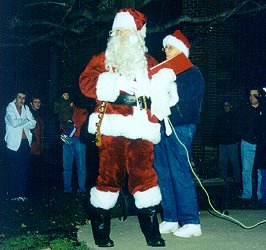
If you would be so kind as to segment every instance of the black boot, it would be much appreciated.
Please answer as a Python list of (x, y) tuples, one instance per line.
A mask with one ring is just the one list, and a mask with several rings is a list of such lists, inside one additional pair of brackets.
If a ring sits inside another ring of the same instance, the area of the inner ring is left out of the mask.
[(94, 240), (95, 240), (95, 244), (99, 246), (100, 247), (112, 247), (114, 246), (114, 242), (110, 239), (110, 219), (111, 221), (110, 215), (110, 211), (99, 208), (93, 208), (93, 213), (91, 221), (92, 228)]
[(148, 208), (144, 208), (139, 210), (139, 214), (138, 217), (141, 229), (146, 239), (148, 246), (157, 247), (164, 247), (165, 245), (165, 241), (161, 237), (161, 235), (159, 231), (159, 226), (157, 218), (157, 214), (156, 207), (150, 207)]

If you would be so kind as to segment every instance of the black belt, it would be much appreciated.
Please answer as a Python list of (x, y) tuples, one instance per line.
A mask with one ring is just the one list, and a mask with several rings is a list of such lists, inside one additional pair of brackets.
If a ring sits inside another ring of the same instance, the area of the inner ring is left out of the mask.
[(137, 106), (137, 100), (138, 102), (141, 110), (145, 108), (150, 109), (151, 105), (151, 100), (145, 96), (140, 96), (142, 97), (136, 98), (135, 96), (127, 94), (120, 94), (114, 103), (113, 101), (112, 104), (120, 105), (133, 106)]

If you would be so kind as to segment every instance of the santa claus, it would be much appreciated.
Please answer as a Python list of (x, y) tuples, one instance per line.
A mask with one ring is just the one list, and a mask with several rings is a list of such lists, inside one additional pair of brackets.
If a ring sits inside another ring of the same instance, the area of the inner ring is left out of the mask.
[(160, 127), (156, 117), (151, 114), (151, 104), (149, 92), (151, 85), (150, 68), (157, 64), (156, 60), (148, 55), (144, 40), (146, 35), (146, 17), (141, 13), (132, 9), (121, 9), (115, 16), (106, 51), (93, 57), (80, 77), (80, 89), (85, 96), (96, 99), (97, 104), (94, 113), (90, 115), (88, 131), (96, 135), (99, 146), (99, 173), (96, 186), (91, 189), (90, 198), (95, 213), (92, 219), (92, 226), (95, 242), (100, 247), (110, 247), (114, 245), (110, 237), (110, 209), (114, 207), (117, 201), (119, 192), (128, 174), (128, 189), (134, 197), (136, 206), (139, 210), (138, 216), (141, 228), (149, 246), (164, 246), (165, 244), (159, 232), (156, 214), (156, 206), (161, 202), (161, 194), (156, 173), (153, 168), (154, 152), (154, 145), (160, 141)]

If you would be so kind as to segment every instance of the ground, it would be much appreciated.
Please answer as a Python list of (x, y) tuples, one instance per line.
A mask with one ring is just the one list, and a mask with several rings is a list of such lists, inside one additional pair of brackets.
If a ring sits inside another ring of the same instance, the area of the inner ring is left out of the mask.
[[(34, 187), (35, 192), (31, 194), (30, 199), (24, 202), (11, 201), (5, 192), (5, 185), (1, 185), (0, 222), (0, 244), (3, 243), (0, 249), (9, 249), (4, 247), (10, 240), (13, 242), (12, 249), (16, 249), (20, 250), (27, 249), (44, 249), (45, 245), (52, 249), (77, 249), (81, 247), (77, 242), (77, 232), (80, 226), (89, 223), (90, 217), (89, 192), (82, 194), (74, 192), (70, 194), (66, 194), (62, 192), (62, 170), (59, 159), (56, 163), (49, 161), (42, 165), (38, 173), (39, 177), (35, 178), (38, 183), (31, 183)], [(213, 206), (222, 211), (229, 209), (259, 209), (264, 208), (255, 200), (250, 203), (242, 203), (238, 197), (240, 194), (240, 186), (234, 186), (231, 182), (228, 185), (228, 196), (224, 196), (225, 191), (224, 186), (218, 185), (211, 185), (206, 187)], [(200, 210), (206, 210), (210, 209), (206, 195), (199, 186), (198, 189), (198, 195)], [(121, 217), (126, 210), (122, 197), (119, 204), (114, 208), (112, 213), (113, 217)], [(51, 242), (60, 239), (70, 240), (72, 248), (68, 246), (64, 248), (61, 242), (59, 248), (51, 247)], [(128, 213), (133, 214), (136, 212), (132, 197), (125, 191), (125, 195), (129, 203)], [(35, 238), (34, 247), (25, 246), (25, 239)], [(14, 242), (14, 239), (19, 240), (22, 235), (24, 244), (18, 242)], [(6, 183), (6, 176), (2, 175), (2, 183)], [(37, 246), (41, 241), (42, 245)], [(38, 237), (46, 237), (42, 238), (38, 240)], [(74, 186), (77, 184), (74, 180)]]

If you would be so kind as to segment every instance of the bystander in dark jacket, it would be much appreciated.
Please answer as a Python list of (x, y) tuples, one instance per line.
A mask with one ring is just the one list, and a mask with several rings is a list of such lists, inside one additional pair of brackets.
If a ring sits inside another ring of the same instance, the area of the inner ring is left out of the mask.
[(266, 114), (265, 101), (263, 101), (262, 110), (261, 115), (257, 117), (256, 121), (256, 125), (254, 128), (254, 132), (257, 138), (257, 146), (255, 156), (254, 164), (254, 168), (261, 172), (261, 177), (258, 181), (258, 187), (261, 191), (262, 199), (262, 203), (266, 204)]
[(30, 195), (36, 195), (40, 192), (40, 188), (44, 187), (45, 183), (42, 169), (43, 165), (42, 152), (43, 154), (44, 144), (44, 124), (40, 111), (42, 103), (41, 102), (41, 98), (37, 95), (33, 95), (30, 100), (30, 109), (33, 116), (36, 121), (36, 125), (34, 129), (32, 129), (32, 135), (33, 133), (30, 155), (31, 153), (31, 162), (30, 166), (29, 175), (28, 187), (29, 191), (28, 191)]
[(232, 106), (231, 102), (229, 98), (225, 97), (222, 103), (222, 111), (216, 119), (215, 123), (213, 127), (212, 136), (212, 142), (218, 146), (218, 154), (219, 172), (222, 178), (227, 182), (228, 172), (228, 167), (229, 159), (232, 166), (233, 178), (234, 183), (238, 185), (241, 181), (241, 176), (240, 157), (239, 146), (240, 138), (233, 130), (232, 126), (232, 121), (234, 118), (234, 111), (232, 110)]
[[(261, 88), (257, 86), (250, 86), (248, 90), (248, 96), (249, 102), (244, 104), (238, 108), (235, 118), (233, 121), (233, 128), (235, 132), (241, 137), (241, 143), (240, 147), (241, 151), (242, 173), (242, 185), (243, 189), (241, 197), (244, 202), (250, 202), (252, 198), (253, 194), (253, 171), (254, 161), (257, 144), (257, 137), (254, 132), (258, 118), (259, 118), (263, 111), (263, 106), (260, 102), (261, 96)], [(257, 199), (260, 200), (261, 198), (261, 194), (260, 189), (257, 189)], [(258, 181), (261, 178), (260, 171), (257, 171)]]

